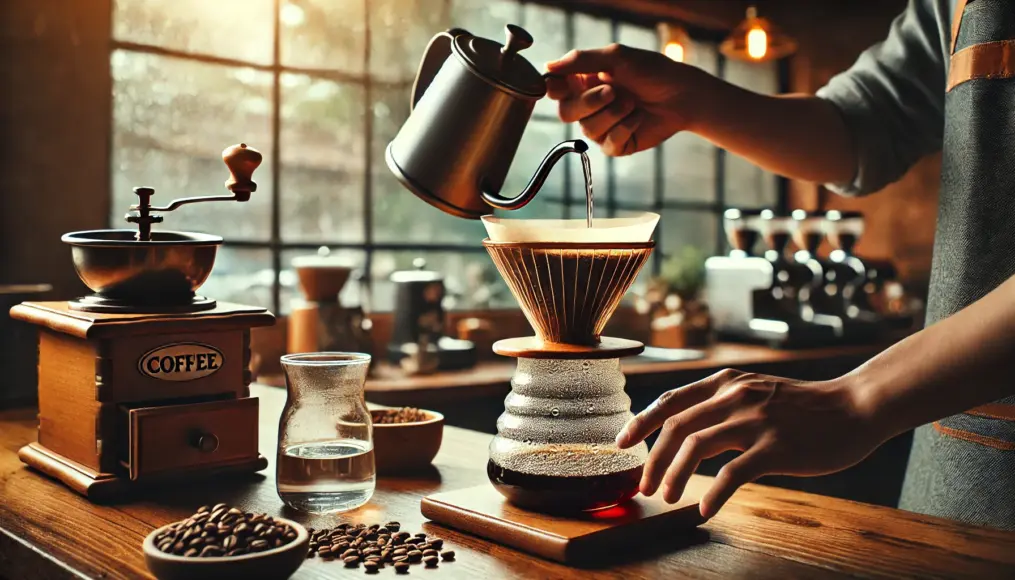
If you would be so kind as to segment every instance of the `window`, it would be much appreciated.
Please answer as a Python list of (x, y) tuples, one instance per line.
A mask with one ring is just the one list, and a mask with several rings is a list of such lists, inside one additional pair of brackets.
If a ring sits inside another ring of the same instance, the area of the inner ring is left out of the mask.
[[(479, 241), (485, 236), (480, 223), (448, 216), (416, 199), (399, 185), (384, 164), (383, 151), (408, 114), (408, 96), (423, 49), (433, 33), (456, 25), (480, 36), (502, 39), (504, 23), (524, 25), (537, 41), (524, 55), (538, 67), (572, 48), (599, 47), (614, 41), (652, 50), (659, 48), (654, 29), (539, 4), (500, 0), (115, 0), (111, 68), (113, 80), (112, 223), (118, 228), (137, 184), (155, 187), (155, 203), (182, 196), (221, 194), (226, 173), (219, 156), (223, 147), (242, 141), (263, 151), (266, 159), (254, 176), (260, 188), (246, 204), (189, 206), (168, 215), (163, 227), (217, 233), (227, 239), (203, 292), (220, 299), (260, 305), (283, 313), (295, 291), (295, 277), (289, 269), (291, 258), (325, 245), (356, 260), (369, 274), (371, 307), (379, 311), (391, 307), (387, 276), (422, 256), (431, 268), (442, 269), (458, 308), (514, 305)], [(776, 178), (692, 135), (681, 134), (654, 150), (623, 158), (606, 158), (595, 148), (590, 150), (599, 216), (619, 216), (648, 209), (662, 214), (653, 271), (667, 255), (690, 243), (713, 252), (722, 251), (721, 212), (725, 206), (772, 206), (778, 201)], [(578, 127), (558, 122), (552, 101), (538, 102), (503, 189), (510, 194), (521, 190), (549, 148), (561, 141), (582, 136)], [(581, 162), (567, 155), (534, 202), (515, 215), (533, 217), (584, 217)], [(713, 40), (697, 42), (690, 56), (696, 65), (753, 90), (777, 91), (780, 76), (774, 66), (723, 62)]]

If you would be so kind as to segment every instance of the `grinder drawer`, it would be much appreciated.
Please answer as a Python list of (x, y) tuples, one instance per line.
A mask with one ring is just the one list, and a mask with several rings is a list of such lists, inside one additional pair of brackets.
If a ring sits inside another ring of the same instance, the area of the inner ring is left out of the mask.
[(128, 413), (128, 441), (124, 465), (128, 468), (131, 481), (173, 472), (213, 467), (256, 459), (258, 455), (258, 398), (242, 398), (209, 402), (123, 409)]

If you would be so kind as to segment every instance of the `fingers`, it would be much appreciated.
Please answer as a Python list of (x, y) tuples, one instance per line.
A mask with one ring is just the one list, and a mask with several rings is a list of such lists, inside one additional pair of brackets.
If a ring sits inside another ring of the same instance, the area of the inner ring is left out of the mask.
[(702, 402), (710, 397), (724, 384), (742, 375), (739, 371), (727, 369), (697, 382), (665, 392), (648, 407), (629, 421), (617, 436), (616, 443), (622, 449), (631, 447), (642, 441), (652, 433), (661, 427), (669, 417)]
[(611, 156), (619, 156), (632, 154), (638, 151), (638, 147), (636, 138), (637, 132), (645, 118), (645, 114), (641, 110), (636, 110), (627, 116), (619, 123), (609, 130), (601, 144), (602, 149), (605, 154)]
[(582, 118), (580, 122), (583, 134), (589, 139), (597, 143), (602, 143), (608, 132), (635, 110), (635, 102), (629, 98), (619, 98), (597, 112)]
[(561, 76), (549, 74), (546, 76), (547, 92), (547, 96), (554, 100), (562, 100), (577, 96), (588, 90), (601, 85), (605, 82), (596, 75), (588, 75), (582, 74)]
[(738, 399), (728, 391), (718, 396), (709, 399), (667, 419), (661, 432), (653, 447), (644, 467), (640, 488), (643, 495), (650, 496), (656, 492), (675, 456), (688, 436), (718, 424), (730, 417), (738, 407)]
[(699, 509), (702, 516), (707, 519), (712, 518), (730, 498), (737, 489), (743, 485), (754, 481), (765, 474), (765, 452), (758, 448), (752, 448), (729, 462), (718, 472), (712, 485), (700, 501)]
[(729, 450), (743, 450), (749, 448), (756, 436), (757, 426), (754, 422), (742, 421), (735, 423), (723, 423), (689, 435), (684, 441), (674, 460), (667, 470), (663, 480), (664, 493), (663, 498), (667, 503), (676, 503), (681, 497), (688, 481), (702, 460), (710, 458)]
[(572, 50), (556, 61), (551, 62), (546, 65), (548, 72), (559, 75), (584, 73), (591, 74), (602, 72), (612, 72), (619, 62), (622, 49), (619, 45), (613, 44), (604, 48), (589, 50)]
[[(582, 93), (575, 97), (562, 100), (559, 106), (559, 118), (566, 123), (580, 121), (596, 114), (615, 101), (616, 91), (610, 85), (601, 85)], [(585, 124), (583, 120), (583, 128)]]

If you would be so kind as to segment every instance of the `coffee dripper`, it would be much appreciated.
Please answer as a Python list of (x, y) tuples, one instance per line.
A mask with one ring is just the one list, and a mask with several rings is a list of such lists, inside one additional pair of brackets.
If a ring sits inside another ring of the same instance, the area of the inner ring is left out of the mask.
[(404, 186), (426, 202), (449, 214), (475, 220), (495, 209), (517, 210), (530, 202), (539, 191), (556, 162), (568, 152), (583, 153), (589, 148), (583, 140), (564, 141), (550, 150), (523, 191), (514, 197), (504, 197), (501, 189), (536, 102), (546, 95), (545, 78), (519, 52), (533, 45), (533, 38), (519, 26), (508, 24), (505, 44), (472, 35), (461, 29), (452, 29), (435, 35), (426, 48), (412, 90), (409, 116), (387, 148), (385, 156), (388, 167)]

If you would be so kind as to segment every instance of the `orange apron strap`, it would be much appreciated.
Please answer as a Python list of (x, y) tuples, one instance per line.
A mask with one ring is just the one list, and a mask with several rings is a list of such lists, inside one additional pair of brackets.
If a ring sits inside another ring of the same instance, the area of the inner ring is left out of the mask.
[(993, 42), (972, 45), (961, 50), (952, 56), (949, 68), (946, 91), (950, 91), (956, 86), (969, 80), (985, 78), (990, 79), (1003, 79), (1015, 76), (1015, 39)]
[(995, 403), (983, 405), (967, 411), (966, 414), (988, 418), (999, 420), (1011, 421), (1015, 421), (1015, 405), (1011, 404)]
[(952, 33), (950, 50), (950, 54), (954, 54), (961, 23), (965, 8), (968, 2), (973, 0), (957, 0), (955, 12), (952, 23)]

